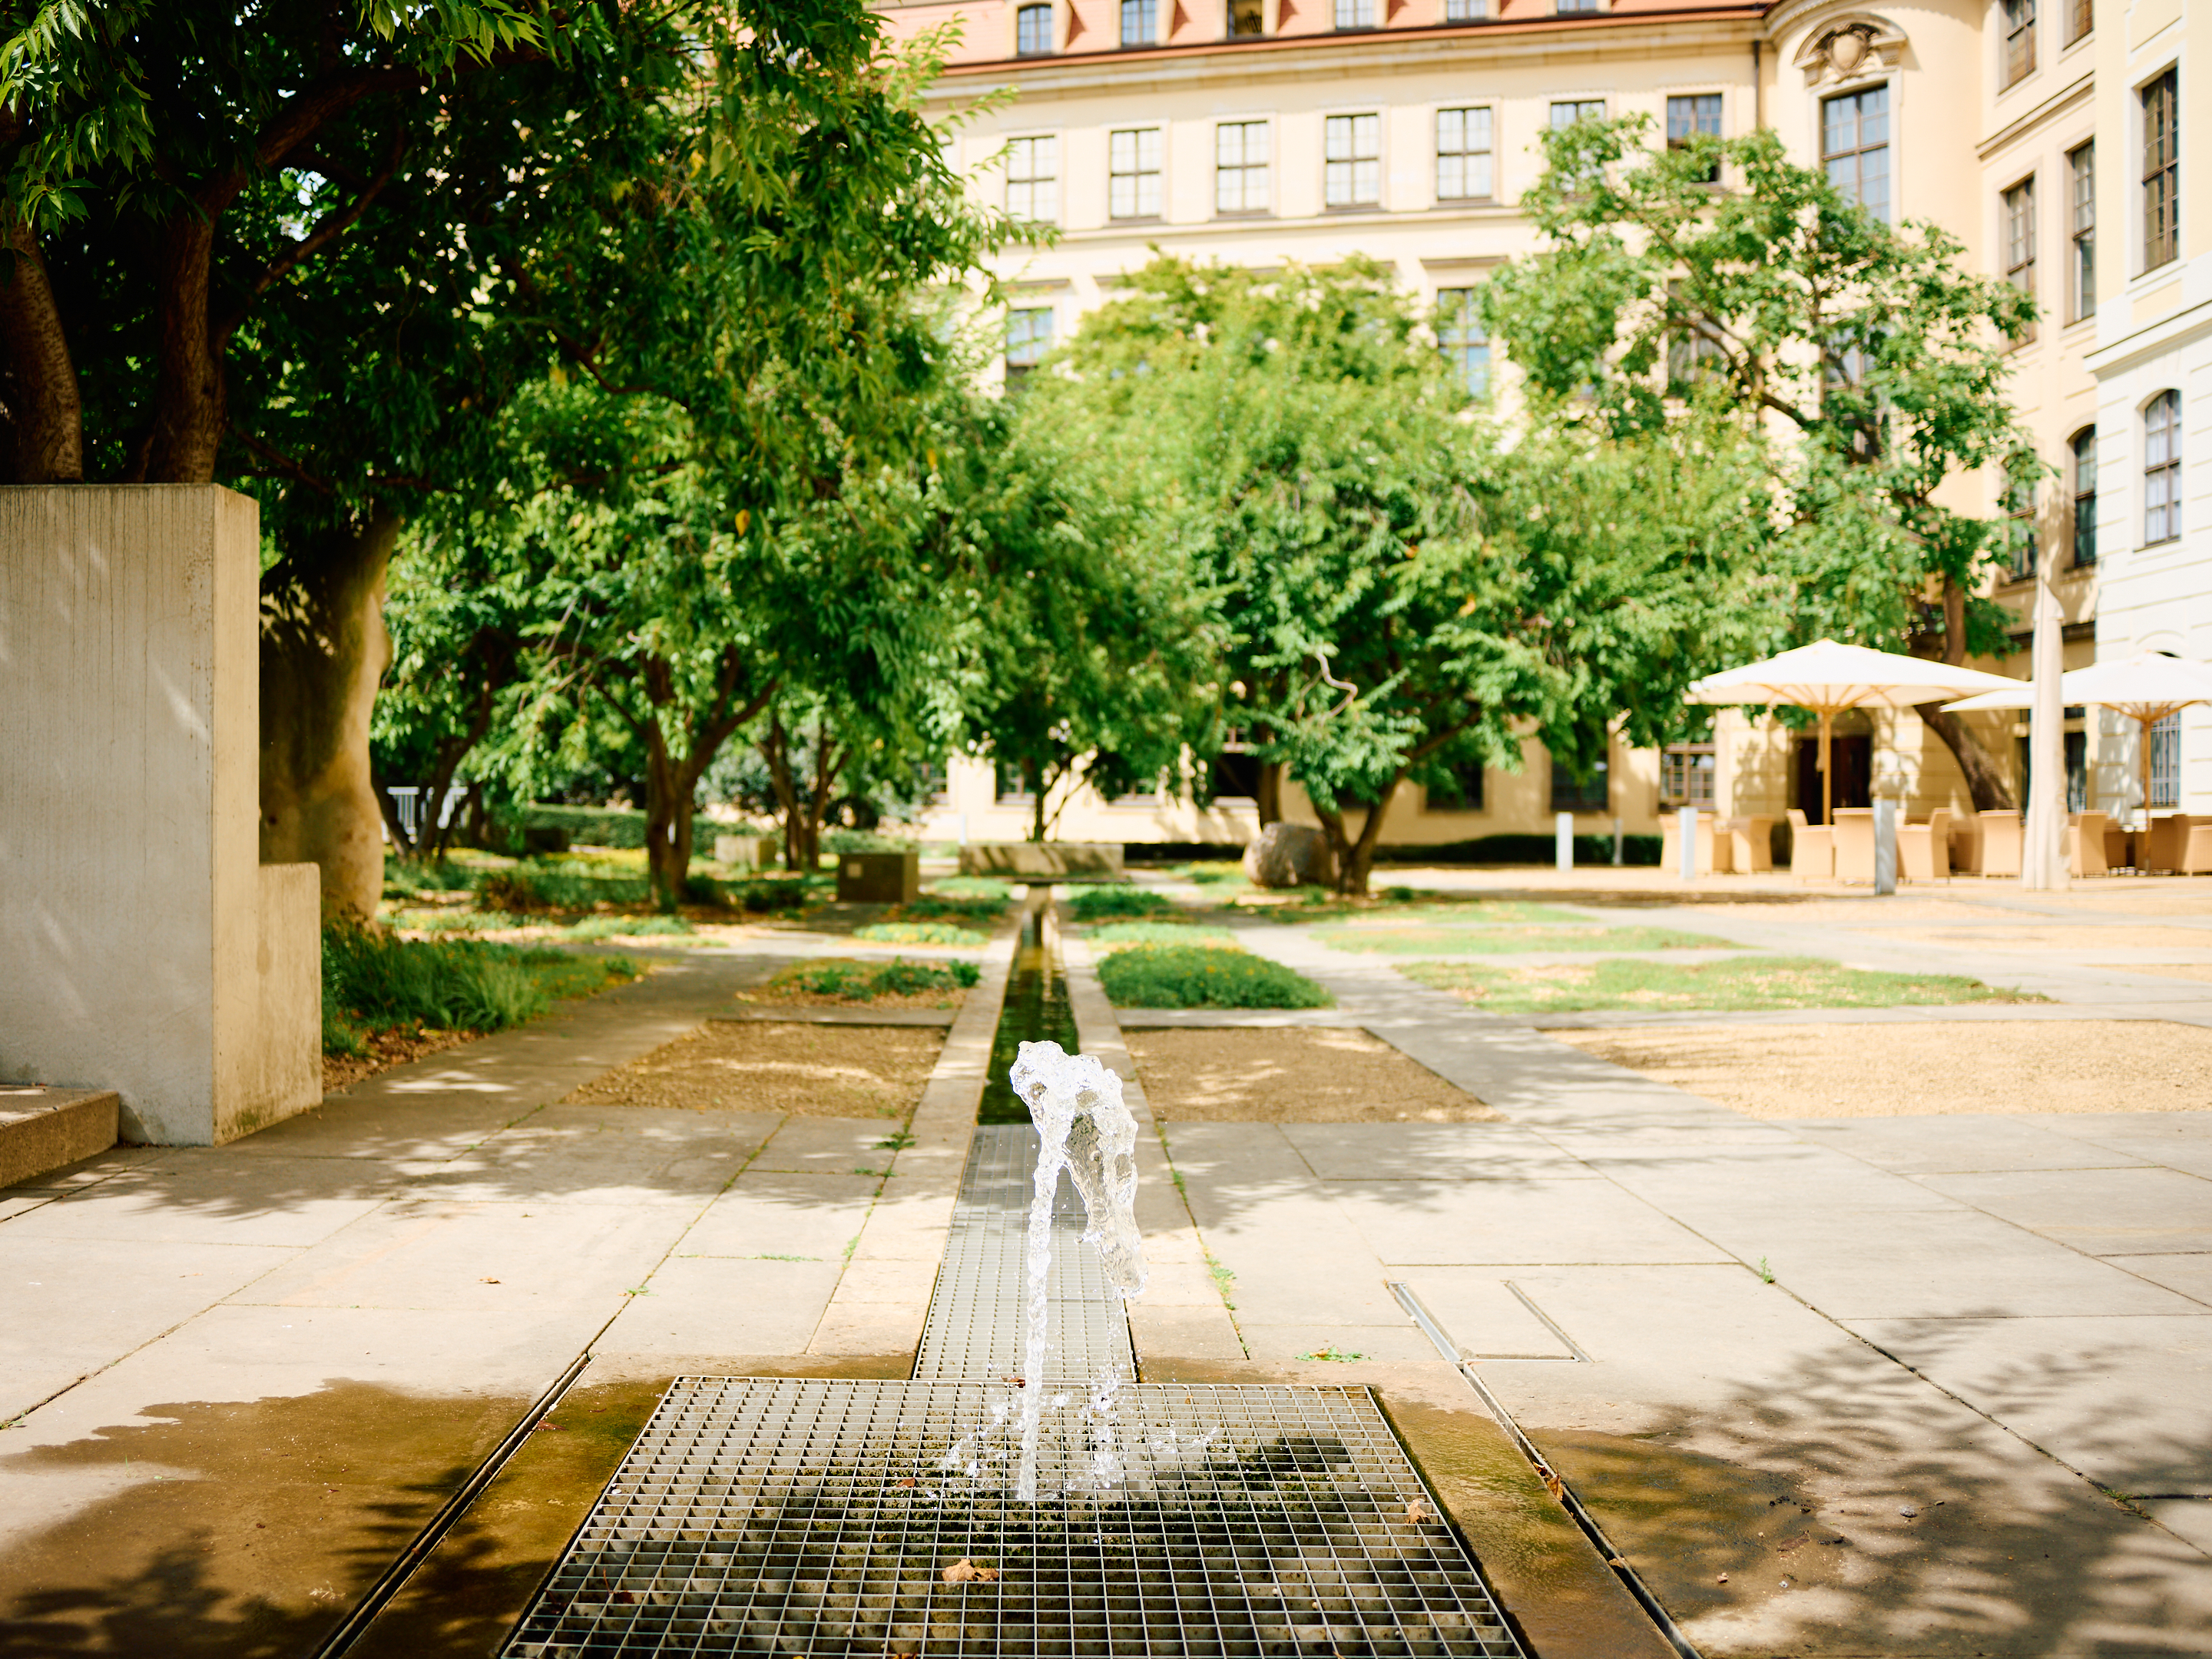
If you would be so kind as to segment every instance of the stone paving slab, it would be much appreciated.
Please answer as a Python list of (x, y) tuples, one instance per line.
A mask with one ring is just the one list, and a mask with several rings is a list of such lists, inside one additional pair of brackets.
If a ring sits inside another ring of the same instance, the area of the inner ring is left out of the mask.
[(1790, 1127), (1807, 1139), (1896, 1174), (1921, 1176), (1979, 1171), (2145, 1166), (2151, 1161), (2128, 1153), (2104, 1148), (2050, 1127), (2048, 1119), (1960, 1113), (1941, 1116), (1791, 1121)]
[(2169, 1168), (2075, 1170), (1935, 1174), (1921, 1176), (1923, 1184), (2003, 1220), (2092, 1255), (2212, 1250), (2212, 1182)]

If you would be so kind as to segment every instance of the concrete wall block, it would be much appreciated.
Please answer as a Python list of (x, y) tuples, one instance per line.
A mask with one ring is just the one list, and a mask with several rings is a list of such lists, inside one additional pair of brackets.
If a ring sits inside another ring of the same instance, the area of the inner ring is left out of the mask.
[[(167, 1144), (210, 1144), (303, 1106), (297, 1054), (263, 1055), (264, 920), (258, 849), (259, 708), (258, 505), (217, 486), (69, 486), (0, 489), (0, 1078), (113, 1088), (119, 1096), (125, 1138)], [(298, 936), (289, 877), (278, 884), (289, 920), (267, 934), (271, 967), (319, 961)], [(296, 983), (270, 1000), (292, 1012), (302, 995)]]

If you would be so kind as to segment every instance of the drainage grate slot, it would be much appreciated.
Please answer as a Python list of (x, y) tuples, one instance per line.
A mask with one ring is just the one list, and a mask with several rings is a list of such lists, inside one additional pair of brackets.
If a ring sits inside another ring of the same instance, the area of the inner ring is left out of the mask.
[[(1044, 1659), (1129, 1655), (1241, 1659), (1245, 1656), (1522, 1656), (1481, 1579), (1364, 1389), (1291, 1386), (1144, 1386), (1121, 1389), (1109, 1426), (1075, 1399), (1050, 1417), (1043, 1463), (1051, 1495), (1036, 1506), (1016, 1504), (1005, 1489), (1012, 1388), (981, 1384), (687, 1377), (676, 1382), (502, 1651), (507, 1659), (568, 1659), (601, 1655), (1041, 1656)], [(996, 1577), (947, 1583), (945, 1571), (964, 1559)]]
[[(975, 1130), (915, 1366), (916, 1379), (999, 1382), (1018, 1372), (1023, 1346), (1027, 1212), (1039, 1139), (1032, 1126), (984, 1125)], [(1125, 1310), (1104, 1277), (1096, 1249), (1079, 1242), (1085, 1214), (1071, 1183), (1064, 1175), (1054, 1197), (1053, 1259), (1048, 1285), (1047, 1382), (1081, 1385), (1111, 1372), (1125, 1379), (1133, 1376), (1134, 1362)]]

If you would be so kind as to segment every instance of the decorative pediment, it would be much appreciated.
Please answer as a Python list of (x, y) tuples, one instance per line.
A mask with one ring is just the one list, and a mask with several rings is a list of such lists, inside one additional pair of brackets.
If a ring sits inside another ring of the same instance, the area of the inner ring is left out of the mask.
[(1811, 87), (1856, 80), (1895, 68), (1908, 40), (1903, 32), (1884, 19), (1860, 13), (1815, 27), (1794, 60)]

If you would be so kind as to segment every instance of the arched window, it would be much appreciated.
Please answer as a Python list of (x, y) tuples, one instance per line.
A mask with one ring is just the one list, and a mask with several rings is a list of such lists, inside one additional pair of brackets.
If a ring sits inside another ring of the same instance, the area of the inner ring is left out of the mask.
[(1017, 13), (1017, 52), (1019, 56), (1049, 55), (1054, 49), (1053, 16), (1054, 7), (1048, 3), (1021, 5)]
[(2182, 532), (2181, 472), (2181, 410), (2178, 391), (2170, 388), (2160, 393), (2147, 405), (2144, 415), (2144, 544), (2152, 544), (2177, 539)]
[(2073, 563), (2077, 567), (2092, 567), (2097, 562), (2097, 469), (2096, 432), (2093, 427), (2077, 433), (2070, 441), (2073, 503), (2072, 533)]
[(1120, 0), (1120, 44), (1124, 47), (1152, 46), (1157, 44), (1157, 0)]

